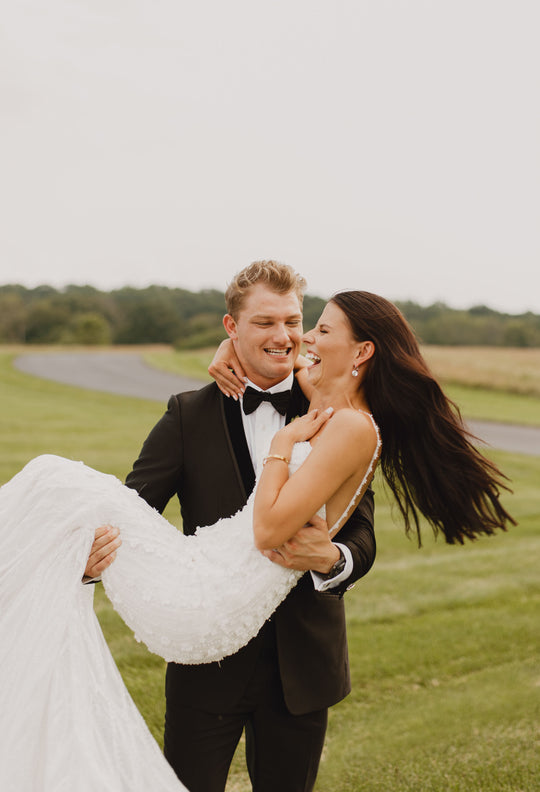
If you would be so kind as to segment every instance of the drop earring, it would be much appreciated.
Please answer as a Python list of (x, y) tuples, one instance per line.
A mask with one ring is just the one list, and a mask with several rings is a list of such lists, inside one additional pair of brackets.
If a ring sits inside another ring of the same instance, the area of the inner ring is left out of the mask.
[(357, 369), (355, 368), (353, 368), (352, 372), (352, 376), (354, 377), (358, 377), (359, 375), (359, 373)]

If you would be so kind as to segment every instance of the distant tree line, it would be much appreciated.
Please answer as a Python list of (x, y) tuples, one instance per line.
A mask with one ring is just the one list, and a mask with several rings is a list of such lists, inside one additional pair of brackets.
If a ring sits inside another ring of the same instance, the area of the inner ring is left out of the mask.
[[(0, 343), (104, 345), (168, 343), (180, 348), (198, 348), (216, 345), (224, 336), (222, 318), (225, 311), (224, 294), (217, 290), (188, 291), (184, 289), (153, 286), (142, 289), (127, 287), (109, 292), (104, 292), (89, 286), (70, 285), (61, 290), (45, 285), (31, 289), (18, 285), (0, 286)], [(540, 347), (540, 316), (532, 313), (513, 315), (498, 312), (482, 305), (465, 310), (455, 310), (440, 302), (424, 308), (413, 302), (396, 303), (411, 323), (421, 343), (443, 345), (472, 345), (530, 347)], [(304, 303), (304, 327), (309, 328), (315, 325), (325, 303), (322, 298), (306, 295)]]

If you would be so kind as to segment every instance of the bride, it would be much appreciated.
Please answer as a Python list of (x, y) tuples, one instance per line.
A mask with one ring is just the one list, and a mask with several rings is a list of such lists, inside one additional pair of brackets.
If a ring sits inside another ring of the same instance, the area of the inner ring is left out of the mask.
[(122, 543), (115, 560), (102, 575), (105, 589), (118, 612), (150, 650), (169, 660), (185, 663), (209, 662), (235, 652), (257, 632), (301, 574), (271, 563), (264, 555), (290, 538), (315, 512), (323, 510), (334, 535), (363, 495), (378, 460), (406, 523), (419, 531), (418, 511), (451, 543), (491, 533), (513, 521), (498, 500), (503, 475), (473, 447), (458, 416), (427, 369), (410, 328), (392, 303), (365, 292), (342, 292), (329, 301), (315, 329), (304, 337), (310, 362), (300, 375), (311, 404), (309, 414), (290, 423), (275, 435), (253, 493), (243, 511), (189, 537), (182, 535), (133, 492), (111, 477), (79, 463), (48, 455), (36, 458), (0, 490), (0, 670), (3, 678), (0, 704), (0, 788), (5, 792), (29, 790), (181, 790), (182, 786), (163, 757), (126, 690), (99, 628), (92, 606), (93, 587), (80, 584), (97, 526), (109, 523), (120, 528)]

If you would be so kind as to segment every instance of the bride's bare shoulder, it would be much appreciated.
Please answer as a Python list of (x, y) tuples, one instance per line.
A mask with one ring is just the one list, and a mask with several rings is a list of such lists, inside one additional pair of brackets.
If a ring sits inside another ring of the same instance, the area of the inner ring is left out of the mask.
[(373, 429), (373, 420), (370, 413), (354, 408), (346, 407), (336, 411), (332, 417), (332, 423), (337, 422), (340, 426), (347, 427), (357, 431), (363, 431), (368, 428)]
[(362, 443), (364, 447), (367, 445), (374, 448), (378, 442), (378, 433), (374, 422), (370, 414), (366, 412), (351, 408), (344, 408), (337, 411), (327, 425), (332, 434), (343, 438), (350, 442)]

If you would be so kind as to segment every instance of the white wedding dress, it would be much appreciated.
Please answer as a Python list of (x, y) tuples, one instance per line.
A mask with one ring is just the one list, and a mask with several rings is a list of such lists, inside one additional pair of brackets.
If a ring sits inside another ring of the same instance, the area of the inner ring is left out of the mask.
[[(124, 792), (177, 792), (184, 789), (169, 766), (130, 697), (104, 639), (93, 609), (93, 587), (80, 583), (97, 526), (110, 523), (120, 528), (122, 541), (116, 560), (103, 575), (103, 585), (116, 610), (153, 653), (180, 663), (201, 663), (220, 659), (244, 646), (258, 631), (302, 574), (273, 564), (254, 548), (252, 533), (253, 494), (242, 511), (187, 538), (115, 478), (64, 458), (47, 455), (34, 459), (0, 491), (0, 792)], [(296, 444), (290, 469), (294, 472), (310, 451), (309, 443)], [(378, 449), (360, 490), (371, 475)]]

